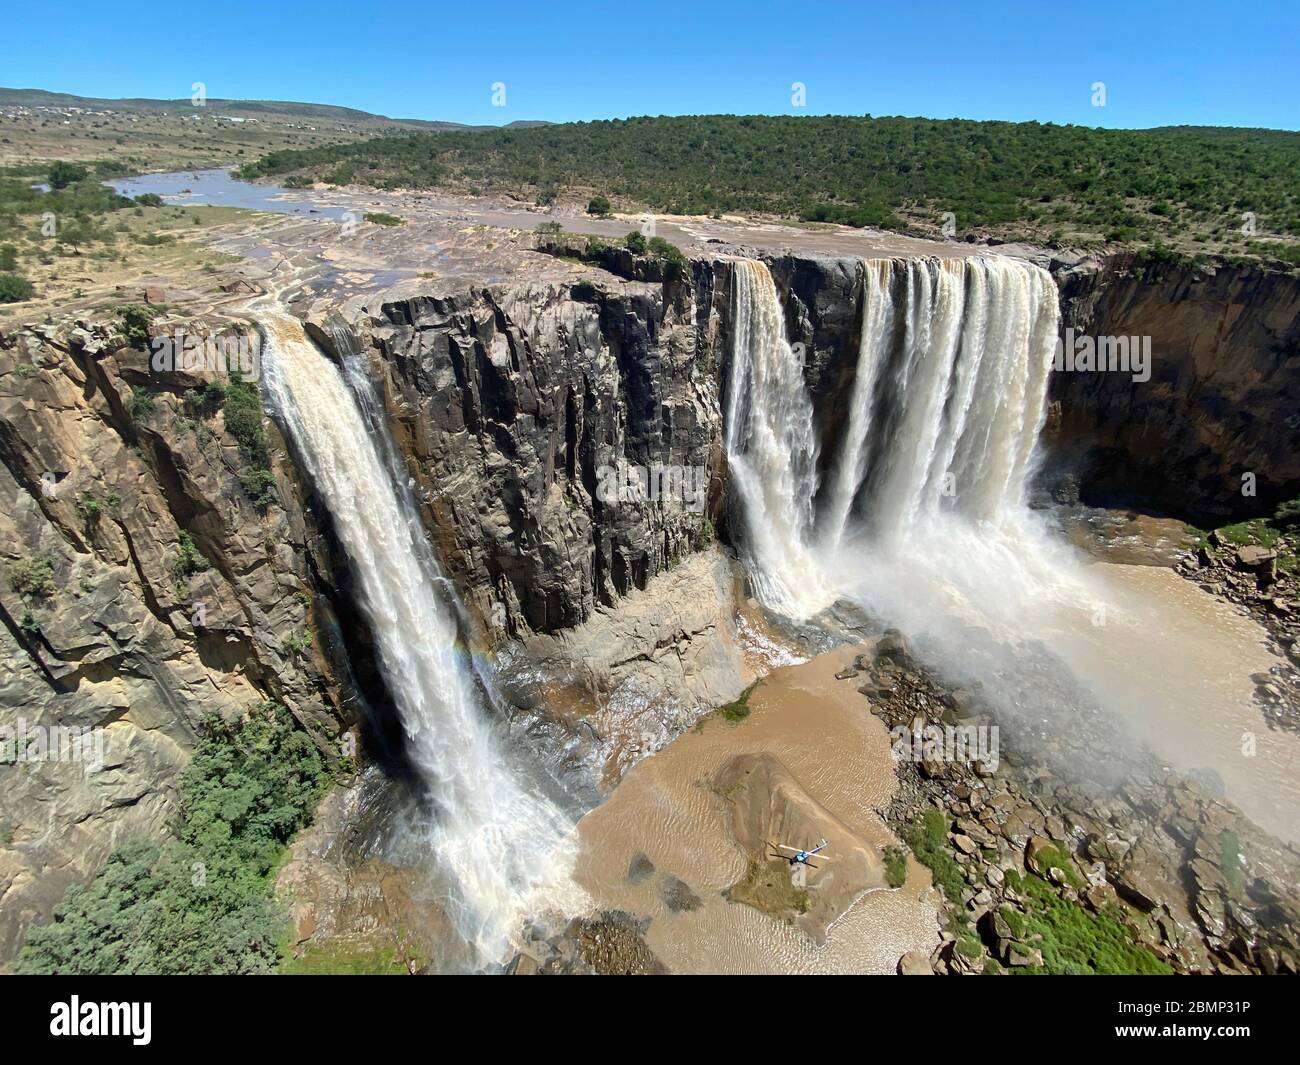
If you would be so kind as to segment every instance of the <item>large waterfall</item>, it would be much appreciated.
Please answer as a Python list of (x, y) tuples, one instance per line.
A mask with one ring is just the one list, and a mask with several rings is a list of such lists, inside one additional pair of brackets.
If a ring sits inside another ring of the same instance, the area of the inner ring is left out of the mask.
[[(531, 792), (512, 770), (480, 704), (473, 682), (456, 649), (457, 629), (448, 605), (439, 599), (440, 572), (416, 513), (384, 462), (372, 428), (363, 419), (357, 401), (337, 367), (311, 344), (297, 319), (278, 312), (260, 314), (266, 342), (264, 363), (269, 396), (330, 512), (362, 590), (362, 605), (376, 639), (382, 669), (408, 735), (410, 755), (422, 774), (435, 809), (428, 837), (439, 863), (457, 890), (450, 907), (463, 937), (491, 960), (499, 955), (532, 892), (560, 877), (569, 821), (549, 800)], [(368, 387), (357, 374), (352, 387)]]
[(817, 443), (802, 359), (786, 340), (784, 318), (772, 278), (763, 264), (741, 259), (735, 269), (733, 356), (727, 399), (726, 446), (742, 519), (741, 544), (760, 598), (783, 613), (806, 618), (844, 588), (832, 562), (848, 538), (869, 538), (881, 552), (889, 552), (947, 513), (968, 523), (1015, 524), (1021, 517), (1031, 454), (1045, 414), (1045, 391), (1056, 335), (1056, 289), (1046, 270), (1010, 259), (977, 257), (953, 259), (873, 260), (862, 263), (862, 322), (856, 371), (846, 419), (823, 487), (817, 480)]

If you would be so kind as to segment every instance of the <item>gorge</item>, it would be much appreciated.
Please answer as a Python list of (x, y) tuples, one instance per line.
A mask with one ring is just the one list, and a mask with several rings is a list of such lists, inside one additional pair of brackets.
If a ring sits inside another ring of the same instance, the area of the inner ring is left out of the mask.
[[(3, 518), (27, 557), (46, 557), (59, 589), (31, 604), (5, 592), (7, 681), (14, 699), (59, 718), (109, 722), (110, 749), (150, 751), (83, 782), (28, 783), (7, 815), (0, 916), (6, 959), (72, 883), (92, 876), (119, 835), (163, 833), (175, 781), (203, 710), (215, 696), (233, 709), (269, 695), (283, 702), (326, 753), (361, 727), (365, 778), (389, 777), (378, 738), (395, 742), (414, 777), (410, 800), (386, 799), (433, 873), (430, 892), (482, 969), (508, 963), (548, 910), (576, 918), (614, 890), (587, 879), (581, 816), (645, 772), (669, 745), (773, 674), (785, 692), (797, 721), (801, 675), (871, 687), (880, 661), (904, 662), (903, 676), (868, 697), (853, 725), (838, 695), (820, 713), (827, 733), (888, 750), (869, 713), (890, 714), (914, 671), (1001, 728), (1015, 774), (1029, 767), (1075, 787), (1119, 788), (1134, 776), (1212, 770), (1210, 790), (1184, 804), (1198, 812), (1226, 798), (1266, 832), (1287, 837), (1295, 805), (1293, 732), (1261, 734), (1262, 759), (1243, 767), (1223, 737), (1193, 750), (1159, 744), (1177, 732), (1256, 726), (1252, 684), (1196, 701), (1208, 677), (1192, 668), (1171, 687), (1145, 677), (1167, 637), (1143, 631), (1143, 610), (1166, 609), (1167, 587), (1109, 576), (1068, 542), (1064, 519), (1086, 504), (1152, 503), (1188, 519), (1253, 517), (1300, 493), (1293, 440), (1275, 429), (1298, 390), (1294, 278), (1226, 266), (1192, 275), (1186, 267), (933, 243), (831, 256), (701, 239), (678, 269), (644, 252), (519, 231), (458, 231), (437, 278), (357, 276), (357, 261), (299, 271), (280, 301), (228, 301), (221, 309), (242, 329), (259, 329), (275, 497), (261, 513), (241, 493), (230, 411), (202, 417), (185, 397), (211, 375), (177, 369), (160, 380), (143, 349), (90, 319), (66, 332), (31, 328), (6, 339), (1, 453), (15, 508)], [(1054, 344), (1064, 327), (1171, 338), (1155, 349), (1149, 391), (1118, 375), (1051, 373)], [(1188, 925), (1186, 970), (1286, 956), (1290, 900), (1231, 904), (1268, 930), (1235, 952), (1191, 901), (1172, 918)], [(865, 815), (898, 801), (885, 786), (820, 790), (813, 758), (788, 783), (782, 769), (763, 770), (808, 809), (837, 810), (846, 843), (881, 855), (899, 839)], [(619, 465), (700, 471), (704, 505), (686, 492), (610, 498), (597, 487)], [(1296, 860), (1292, 840), (1257, 842), (1249, 860), (1275, 871)], [(920, 940), (944, 938), (918, 892), (902, 922)], [(777, 730), (768, 682), (755, 689), (759, 716), (735, 730)], [(400, 239), (415, 258), (446, 223), (432, 219)], [(92, 529), (83, 499), (112, 492), (120, 504)], [(1076, 847), (1083, 865), (1094, 830), (1079, 821), (1055, 844)], [(179, 574), (174, 563), (188, 537), (210, 566)], [(308, 880), (342, 858), (293, 851)], [(271, 292), (282, 276), (247, 260), (237, 268)], [(348, 904), (347, 892), (317, 897), (313, 921)], [(81, 826), (79, 840), (43, 833), (42, 819)], [(1260, 630), (1242, 660), (1272, 663)], [(1236, 489), (1248, 469), (1262, 486), (1253, 502)], [(504, 282), (495, 256), (527, 264)], [(1192, 639), (1188, 661), (1219, 662)], [(302, 253), (286, 228), (284, 256)]]

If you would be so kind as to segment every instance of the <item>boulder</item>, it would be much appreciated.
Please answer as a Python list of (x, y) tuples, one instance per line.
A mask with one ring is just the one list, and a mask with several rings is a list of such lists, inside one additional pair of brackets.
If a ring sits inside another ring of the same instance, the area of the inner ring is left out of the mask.
[(901, 956), (897, 964), (897, 971), (899, 975), (935, 975), (929, 956), (922, 952), (916, 951), (909, 951)]

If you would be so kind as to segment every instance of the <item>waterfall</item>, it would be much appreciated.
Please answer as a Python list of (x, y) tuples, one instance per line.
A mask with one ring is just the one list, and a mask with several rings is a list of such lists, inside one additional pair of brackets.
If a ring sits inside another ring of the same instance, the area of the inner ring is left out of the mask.
[(743, 530), (741, 544), (758, 597), (772, 607), (793, 616), (808, 617), (825, 604), (824, 582), (809, 540), (813, 522), (817, 452), (811, 400), (804, 385), (802, 359), (786, 340), (783, 316), (772, 277), (764, 264), (751, 260), (736, 261), (733, 288), (733, 342), (724, 433), (729, 472), (736, 491)]
[(265, 376), (269, 397), (330, 512), (361, 588), (361, 605), (375, 635), (381, 666), (409, 741), (409, 751), (435, 807), (428, 837), (439, 864), (456, 888), (450, 911), (462, 936), (490, 960), (499, 957), (531, 894), (562, 875), (563, 842), (572, 825), (547, 798), (531, 793), (509, 766), (505, 751), (481, 707), (473, 681), (456, 647), (457, 631), (450, 605), (440, 600), (438, 589), (447, 587), (410, 500), (384, 456), (392, 448), (382, 423), (367, 425), (359, 403), (375, 403), (363, 374), (350, 374), (355, 396), (339, 369), (311, 344), (296, 318), (268, 310), (258, 315), (265, 335)]
[[(843, 439), (825, 539), (834, 546), (842, 541), (851, 507), (856, 499), (877, 539), (894, 542), (943, 508), (977, 521), (1012, 520), (1022, 507), (1032, 452), (1045, 415), (1045, 392), (1057, 325), (1056, 287), (1043, 269), (1010, 259), (976, 257), (965, 259), (886, 260), (866, 263), (862, 335), (847, 428)], [(894, 344), (895, 284), (901, 294), (902, 341)]]
[(893, 554), (947, 517), (970, 529), (985, 525), (1020, 526), (1034, 445), (1046, 413), (1045, 395), (1057, 325), (1057, 292), (1049, 274), (1037, 266), (1002, 257), (871, 260), (861, 264), (862, 314), (856, 369), (848, 410), (822, 499), (818, 500), (817, 443), (802, 359), (787, 341), (779, 298), (768, 270), (758, 261), (737, 261), (733, 289), (733, 356), (727, 392), (726, 449), (741, 519), (740, 546), (759, 597), (777, 612), (808, 618), (854, 582), (838, 555), (849, 538), (871, 542), (877, 556)]

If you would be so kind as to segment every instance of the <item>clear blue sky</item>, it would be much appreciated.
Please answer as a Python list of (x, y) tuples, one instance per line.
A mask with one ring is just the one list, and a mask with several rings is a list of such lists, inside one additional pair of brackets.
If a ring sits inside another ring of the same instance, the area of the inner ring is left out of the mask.
[[(192, 82), (202, 81), (211, 97), (282, 99), (342, 104), (393, 116), (492, 124), (521, 119), (566, 120), (685, 113), (835, 113), (1048, 121), (1123, 127), (1197, 123), (1300, 129), (1300, 0), (1225, 3), (1074, 0), (948, 3), (919, 0), (861, 0), (839, 3), (732, 3), (727, 0), (585, 3), (500, 0), (377, 4), (272, 0), (172, 4), (63, 0), (9, 5), (0, 47), (0, 86), (42, 88), (91, 96), (189, 97)], [(791, 83), (806, 84), (806, 109), (790, 107)], [(1092, 83), (1106, 83), (1106, 107), (1091, 106)], [(506, 85), (506, 107), (491, 106), (492, 84)]]

